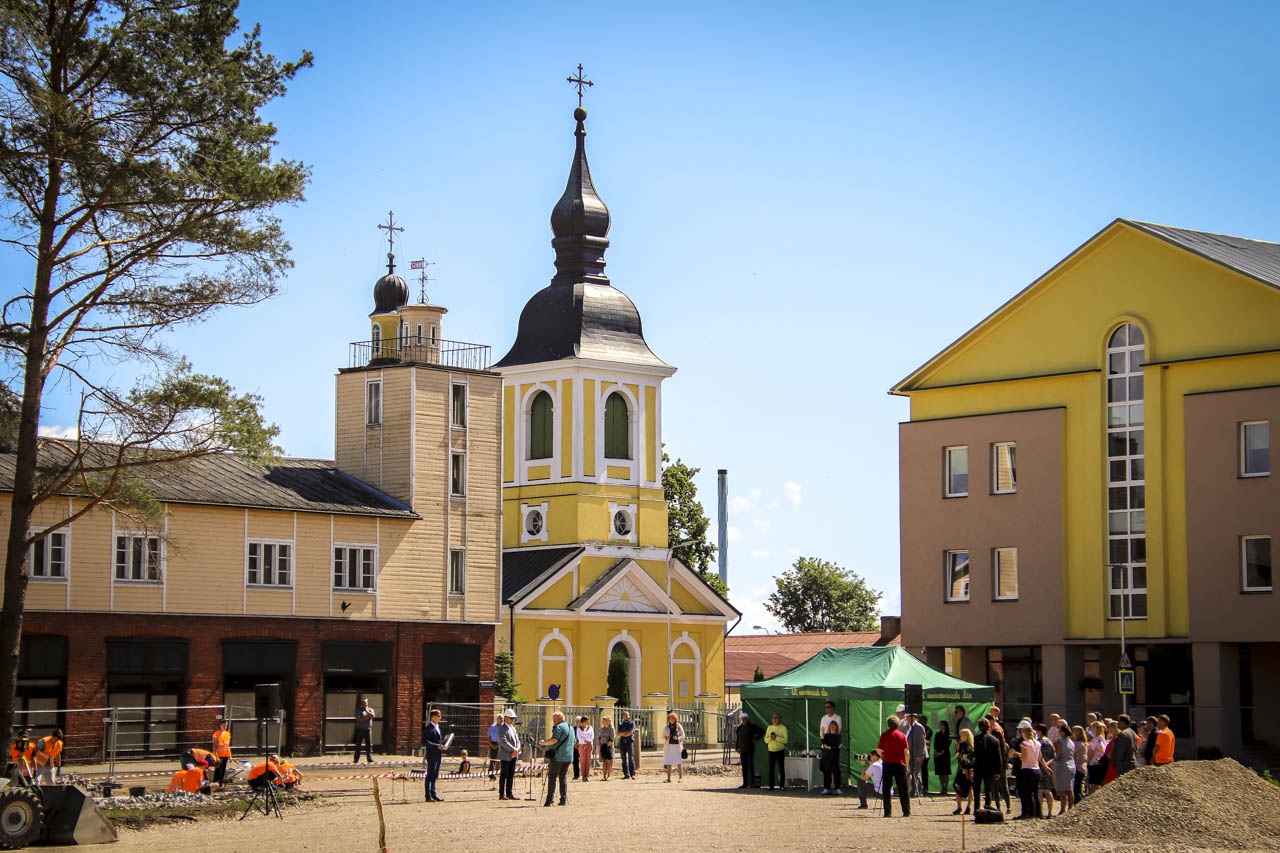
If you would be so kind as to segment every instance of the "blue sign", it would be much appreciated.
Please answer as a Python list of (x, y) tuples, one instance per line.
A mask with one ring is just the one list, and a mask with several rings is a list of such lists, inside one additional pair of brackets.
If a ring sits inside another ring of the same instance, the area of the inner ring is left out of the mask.
[(1117, 671), (1118, 693), (1124, 695), (1133, 695), (1135, 692), (1135, 673), (1133, 669), (1121, 669)]
[(555, 700), (559, 698), (561, 689), (559, 684), (551, 684), (548, 688), (548, 696), (551, 700)]

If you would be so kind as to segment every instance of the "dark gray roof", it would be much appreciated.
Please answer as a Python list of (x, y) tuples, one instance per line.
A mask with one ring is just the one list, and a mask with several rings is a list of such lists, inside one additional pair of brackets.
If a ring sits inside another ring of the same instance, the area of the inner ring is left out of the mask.
[[(230, 454), (218, 454), (181, 463), (179, 468), (156, 468), (147, 478), (147, 483), (161, 502), (387, 517), (416, 518), (416, 514), (406, 505), (355, 478), (336, 470), (331, 460), (284, 457), (267, 469)], [(16, 454), (4, 451), (0, 456), (0, 490), (12, 491)], [(41, 467), (56, 465), (58, 457), (67, 455), (65, 445), (45, 443), (41, 453)]]
[(564, 546), (560, 547), (511, 549), (503, 551), (502, 574), (503, 604), (515, 603), (534, 587), (584, 551), (583, 546)]
[(628, 558), (622, 558), (617, 561), (584, 590), (582, 594), (568, 605), (568, 609), (576, 610), (624, 570), (632, 561)]
[(1280, 244), (1225, 235), (1195, 231), (1139, 221), (1123, 219), (1129, 225), (1271, 286), (1280, 289)]

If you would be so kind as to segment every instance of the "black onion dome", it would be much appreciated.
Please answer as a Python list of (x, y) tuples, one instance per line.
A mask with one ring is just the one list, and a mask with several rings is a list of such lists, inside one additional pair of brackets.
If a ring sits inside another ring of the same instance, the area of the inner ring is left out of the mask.
[(594, 188), (585, 151), (585, 110), (578, 108), (573, 115), (577, 121), (575, 152), (566, 188), (551, 214), (556, 273), (549, 285), (533, 295), (522, 310), (515, 342), (509, 352), (493, 366), (497, 368), (577, 357), (667, 367), (645, 343), (639, 312), (627, 295), (612, 286), (604, 272), (610, 214)]
[(376, 281), (373, 290), (375, 306), (374, 314), (393, 312), (407, 304), (409, 296), (409, 289), (407, 283), (399, 276), (394, 273), (394, 253), (388, 253), (388, 272)]

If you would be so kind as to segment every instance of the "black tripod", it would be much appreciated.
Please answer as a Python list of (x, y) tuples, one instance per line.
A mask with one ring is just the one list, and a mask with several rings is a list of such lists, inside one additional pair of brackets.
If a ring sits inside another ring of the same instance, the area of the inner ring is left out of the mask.
[[(265, 816), (270, 816), (274, 810), (275, 817), (284, 820), (275, 792), (275, 786), (274, 772), (268, 767), (262, 778), (265, 784), (260, 787), (255, 787), (250, 779), (250, 786), (254, 793), (245, 811), (241, 816), (241, 821), (251, 812), (260, 809)], [(264, 718), (259, 718), (259, 737), (264, 749), (264, 763), (270, 765), (270, 750), (266, 728), (268, 720)]]

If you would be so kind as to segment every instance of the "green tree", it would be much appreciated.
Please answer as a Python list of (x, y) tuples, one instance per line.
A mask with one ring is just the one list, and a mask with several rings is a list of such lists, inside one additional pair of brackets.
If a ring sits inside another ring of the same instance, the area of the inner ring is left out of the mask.
[[(195, 373), (171, 346), (168, 332), (225, 306), (255, 304), (273, 295), (288, 266), (288, 247), (272, 208), (301, 200), (308, 169), (298, 162), (271, 160), (276, 130), (259, 112), (312, 57), (284, 63), (263, 52), (257, 28), (237, 39), (236, 0), (5, 0), (0, 9), (0, 187), (4, 197), (0, 240), (30, 257), (30, 279), (0, 310), (0, 347), (12, 369), (4, 397), (20, 400), (8, 439), (15, 453), (12, 507), (5, 555), (3, 609), (0, 613), (0, 742), (9, 739), (26, 587), (24, 565), (33, 537), (27, 528), (35, 506), (73, 490), (78, 510), (58, 527), (95, 508), (110, 508), (154, 530), (161, 512), (148, 487), (158, 476), (181, 477), (183, 464), (207, 454), (235, 452), (262, 463), (274, 458), (276, 429), (264, 423), (253, 395), (237, 395), (221, 378)], [(52, 380), (81, 400), (71, 439), (53, 441), (38, 436), (44, 390)], [(133, 386), (117, 387), (113, 375), (121, 361), (137, 368)]]
[(663, 466), (662, 479), (665, 499), (668, 505), (668, 547), (693, 539), (692, 544), (673, 550), (673, 557), (692, 569), (723, 597), (727, 597), (728, 588), (721, 580), (718, 573), (710, 568), (718, 548), (708, 540), (709, 520), (697, 496), (697, 489), (693, 479), (700, 469), (688, 467), (680, 458), (672, 464), (664, 450), (662, 457)]
[(512, 651), (505, 649), (496, 653), (494, 657), (494, 688), (495, 694), (504, 697), (513, 704), (522, 704), (524, 700), (518, 693), (520, 683), (514, 681), (514, 666), (515, 658)]
[(630, 660), (628, 656), (616, 647), (610, 658), (607, 676), (607, 695), (615, 698), (617, 707), (631, 707), (632, 701), (630, 686)]
[(757, 665), (754, 672), (753, 677), (753, 682), (759, 682), (765, 680), (765, 676), (761, 667)]
[(776, 589), (765, 602), (765, 609), (781, 622), (788, 632), (860, 631), (876, 629), (877, 624), (878, 603), (883, 593), (871, 588), (862, 577), (833, 563), (816, 558), (799, 557), (792, 567), (776, 578)]

